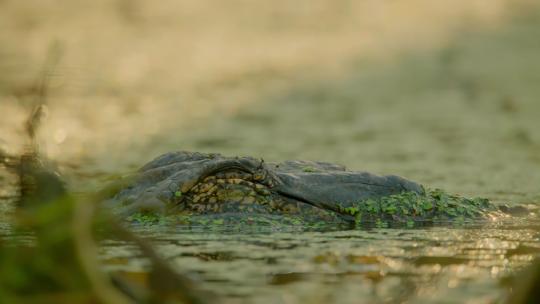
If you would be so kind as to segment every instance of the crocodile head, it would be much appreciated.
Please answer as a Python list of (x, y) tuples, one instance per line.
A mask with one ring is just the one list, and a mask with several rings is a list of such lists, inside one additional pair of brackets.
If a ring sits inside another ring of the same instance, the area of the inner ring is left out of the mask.
[(364, 172), (354, 172), (346, 170), (343, 166), (322, 162), (300, 161), (288, 161), (280, 163), (268, 163), (249, 157), (225, 157), (221, 155), (185, 152), (171, 152), (158, 157), (141, 168), (130, 180), (127, 186), (106, 201), (106, 205), (111, 207), (124, 216), (148, 212), (162, 214), (191, 214), (213, 218), (220, 216), (227, 218), (245, 218), (252, 215), (264, 215), (282, 217), (294, 217), (309, 221), (349, 221), (354, 220), (351, 214), (343, 211), (353, 206), (357, 202), (410, 192), (422, 195), (424, 190), (420, 185), (397, 176), (379, 176)]

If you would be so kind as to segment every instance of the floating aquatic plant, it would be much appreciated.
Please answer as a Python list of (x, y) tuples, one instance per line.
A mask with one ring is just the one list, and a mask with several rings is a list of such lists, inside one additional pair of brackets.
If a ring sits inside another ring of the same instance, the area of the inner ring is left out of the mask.
[(497, 208), (484, 198), (467, 198), (449, 194), (442, 190), (438, 189), (428, 190), (423, 195), (415, 192), (405, 192), (376, 199), (371, 199), (363, 200), (340, 209), (341, 212), (355, 217), (357, 224), (365, 221), (374, 222), (387, 220), (405, 222), (408, 224), (412, 221), (438, 220), (442, 221), (451, 219), (454, 220), (479, 218), (491, 212), (496, 212)]

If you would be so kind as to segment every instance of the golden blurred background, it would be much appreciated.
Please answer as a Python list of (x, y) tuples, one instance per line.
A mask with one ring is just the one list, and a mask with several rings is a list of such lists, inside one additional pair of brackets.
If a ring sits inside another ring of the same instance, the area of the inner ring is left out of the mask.
[[(50, 81), (47, 86), (48, 115), (40, 132), (41, 149), (77, 184), (85, 184), (92, 177), (134, 169), (161, 153), (172, 150), (196, 150), (255, 156), (271, 160), (298, 159), (326, 160), (344, 164), (354, 169), (397, 174), (463, 194), (484, 195), (496, 200), (540, 202), (540, 84), (540, 15), (535, 1), (515, 0), (337, 0), (257, 1), (165, 0), (159, 1), (123, 0), (68, 1), (52, 0), (0, 0), (0, 146), (15, 154), (23, 148), (23, 123), (45, 73)], [(57, 56), (58, 64), (50, 63)]]

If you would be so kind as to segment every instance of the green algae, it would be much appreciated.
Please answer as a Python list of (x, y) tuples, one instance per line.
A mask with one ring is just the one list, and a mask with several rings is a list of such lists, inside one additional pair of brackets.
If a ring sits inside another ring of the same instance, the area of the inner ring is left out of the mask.
[(486, 198), (469, 198), (450, 194), (440, 189), (428, 189), (422, 194), (414, 192), (407, 192), (378, 198), (362, 200), (338, 209), (338, 213), (334, 213), (324, 219), (312, 213), (298, 214), (277, 214), (250, 212), (217, 213), (199, 214), (191, 212), (182, 212), (165, 215), (149, 212), (141, 212), (133, 214), (126, 218), (127, 222), (139, 225), (176, 225), (205, 227), (209, 228), (226, 226), (231, 227), (251, 227), (256, 226), (277, 228), (295, 226), (315, 229), (336, 226), (352, 222), (343, 219), (343, 216), (349, 216), (353, 219), (356, 226), (372, 226), (380, 228), (386, 228), (390, 226), (401, 225), (408, 227), (415, 227), (418, 222), (450, 222), (456, 225), (460, 225), (469, 220), (478, 219), (484, 219), (489, 215), (501, 211)]
[(201, 229), (216, 230), (226, 229), (234, 231), (251, 230), (260, 228), (263, 229), (280, 230), (284, 229), (297, 228), (304, 230), (331, 230), (342, 226), (346, 223), (337, 216), (324, 220), (311, 214), (301, 215), (279, 214), (245, 213), (226, 213), (204, 214), (185, 213), (181, 212), (176, 214), (161, 215), (156, 213), (146, 212), (140, 212), (131, 215), (126, 218), (126, 222), (131, 225), (140, 226), (158, 226), (169, 227), (174, 226), (189, 227)]
[(168, 217), (160, 215), (155, 213), (147, 212), (139, 212), (131, 215), (126, 218), (127, 221), (131, 223), (145, 225), (163, 224), (167, 223)]
[(467, 198), (456, 195), (452, 195), (440, 189), (434, 189), (432, 190), (426, 190), (424, 194), (419, 194), (415, 192), (404, 192), (400, 194), (387, 196), (376, 199), (369, 199), (360, 201), (349, 206), (340, 208), (340, 212), (353, 216), (357, 224), (364, 222), (373, 222), (377, 223), (387, 221), (405, 222), (410, 227), (416, 221), (449, 221), (462, 222), (467, 219), (485, 218), (488, 214), (497, 212), (499, 210), (485, 198)]
[(302, 170), (303, 172), (310, 173), (316, 172), (318, 171), (317, 169), (310, 166), (305, 166), (307, 167), (303, 167)]

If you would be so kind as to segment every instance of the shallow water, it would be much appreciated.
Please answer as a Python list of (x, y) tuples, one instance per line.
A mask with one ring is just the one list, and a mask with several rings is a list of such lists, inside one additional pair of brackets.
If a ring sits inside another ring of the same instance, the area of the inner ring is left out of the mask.
[[(46, 153), (57, 161), (74, 189), (95, 188), (98, 178), (137, 167), (163, 152), (180, 149), (259, 157), (272, 161), (300, 159), (336, 162), (351, 169), (403, 176), (429, 186), (468, 196), (484, 196), (498, 203), (540, 204), (540, 42), (540, 15), (532, 10), (526, 15), (501, 6), (491, 14), (479, 4), (475, 13), (470, 13), (466, 5), (472, 1), (447, 1), (455, 10), (438, 9), (417, 15), (396, 8), (403, 16), (376, 16), (361, 7), (345, 17), (344, 10), (325, 16), (337, 20), (344, 18), (348, 22), (323, 30), (313, 24), (313, 18), (280, 6), (276, 12), (291, 24), (283, 30), (262, 25), (250, 28), (251, 17), (236, 18), (235, 12), (228, 12), (229, 19), (217, 19), (180, 41), (163, 40), (162, 24), (139, 12), (146, 23), (137, 26), (149, 32), (142, 42), (132, 37), (133, 25), (114, 24), (110, 37), (97, 30), (85, 36), (109, 53), (93, 54), (92, 48), (77, 43), (77, 27), (51, 24), (53, 30), (39, 23), (54, 15), (44, 13), (45, 19), (29, 25), (28, 47), (13, 44), (13, 54), (23, 53), (40, 62), (46, 33), (63, 36), (70, 50), (58, 76), (67, 87), (51, 91), (50, 106), (51, 119), (45, 123), (41, 138)], [(143, 235), (152, 237), (163, 255), (207, 290), (221, 296), (226, 303), (368, 303), (380, 302), (451, 303), (489, 303), (501, 301), (508, 290), (506, 278), (528, 264), (540, 252), (539, 223), (536, 218), (456, 226), (408, 228), (369, 228), (335, 231), (305, 231), (298, 227), (276, 231), (249, 229), (234, 231), (158, 227), (133, 227)], [(143, 279), (147, 263), (130, 244), (111, 240), (103, 242), (102, 257), (107, 269)], [(17, 91), (10, 92), (10, 73), (6, 73), (1, 99), (5, 118), (1, 123), (3, 140), (23, 137), (16, 118), (24, 117)], [(196, 45), (201, 49), (185, 49), (185, 66), (170, 64), (177, 50), (173, 42), (183, 47)], [(12, 209), (1, 201), (0, 234), (13, 236), (4, 214)], [(217, 48), (212, 38), (224, 34), (231, 38), (230, 49)], [(369, 6), (381, 12), (389, 5), (416, 7), (405, 0)], [(249, 49), (255, 37), (267, 37), (258, 42), (265, 52)], [(104, 14), (94, 8), (88, 12), (113, 21), (114, 13)], [(64, 23), (86, 25), (85, 18), (63, 19)], [(472, 21), (476, 18), (492, 20), (489, 27), (482, 27)], [(2, 38), (8, 42), (23, 35), (15, 30)], [(171, 24), (179, 18), (156, 9)], [(411, 31), (427, 41), (410, 43)], [(109, 47), (118, 36), (125, 48)], [(296, 40), (306, 43), (300, 52), (294, 52)], [(221, 53), (227, 53), (238, 60), (224, 61)], [(105, 68), (94, 75), (89, 64)], [(347, 68), (328, 68), (334, 60)], [(184, 27), (166, 29), (175, 35)], [(76, 69), (89, 73), (82, 80)], [(231, 19), (238, 23), (221, 30)], [(66, 28), (67, 34), (55, 30), (54, 26)], [(268, 21), (276, 16), (260, 12)], [(511, 16), (498, 17), (504, 10)], [(355, 37), (372, 37), (358, 42)], [(7, 56), (0, 59), (11, 62), (13, 58)], [(363, 46), (371, 40), (369, 51)]]
[[(176, 266), (197, 281), (206, 290), (218, 296), (226, 303), (389, 303), (398, 302), (421, 303), (487, 303), (500, 302), (507, 296), (509, 275), (526, 265), (536, 256), (540, 256), (540, 236), (538, 220), (515, 219), (458, 226), (402, 229), (367, 228), (341, 231), (305, 231), (292, 227), (271, 231), (245, 228), (241, 231), (174, 228), (134, 228), (138, 233), (153, 238), (158, 251)], [(128, 243), (108, 241), (103, 244), (103, 258), (108, 270), (132, 277), (140, 276), (147, 264)]]

